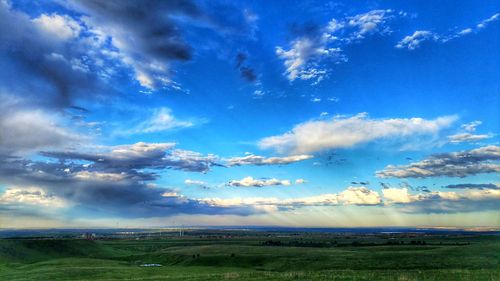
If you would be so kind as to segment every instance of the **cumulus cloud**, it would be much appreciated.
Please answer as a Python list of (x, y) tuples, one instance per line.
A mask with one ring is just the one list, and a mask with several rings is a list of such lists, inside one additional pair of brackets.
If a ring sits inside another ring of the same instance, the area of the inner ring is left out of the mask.
[(392, 177), (401, 178), (421, 178), (445, 176), (452, 177), (467, 177), (465, 176), (487, 173), (496, 173), (500, 172), (500, 166), (496, 163), (500, 158), (500, 147), (492, 145), (464, 151), (438, 154), (433, 155), (421, 161), (412, 163), (408, 165), (397, 166), (389, 165), (383, 170), (376, 173), (377, 177), (386, 178)]
[(310, 153), (328, 149), (341, 148), (348, 148), (360, 144), (384, 138), (399, 138), (410, 137), (416, 135), (434, 135), (444, 128), (448, 127), (456, 120), (455, 116), (440, 117), (433, 120), (428, 120), (420, 118), (413, 118), (405, 119), (401, 118), (389, 119), (372, 119), (368, 118), (367, 114), (363, 113), (350, 117), (336, 117), (326, 120), (318, 120), (310, 121), (296, 125), (291, 131), (284, 134), (265, 138), (259, 141), (260, 148), (268, 149), (272, 148), (282, 153)]
[(415, 50), (421, 46), (423, 42), (430, 42), (445, 43), (451, 40), (457, 39), (472, 33), (476, 33), (478, 32), (492, 22), (496, 21), (500, 18), (500, 14), (497, 13), (489, 18), (482, 21), (474, 27), (470, 27), (459, 30), (449, 34), (438, 34), (434, 32), (426, 30), (417, 30), (411, 35), (406, 36), (397, 43), (395, 47), (401, 49)]
[(233, 180), (229, 181), (227, 185), (229, 186), (240, 187), (256, 187), (275, 186), (280, 185), (287, 186), (291, 185), (291, 181), (289, 180), (280, 180), (275, 178), (267, 179), (254, 179), (254, 178), (250, 176), (244, 178), (240, 180)]
[(488, 189), (486, 190), (477, 190), (462, 192), (446, 192), (438, 191), (420, 194), (411, 194), (407, 188), (389, 188), (383, 190), (383, 201), (378, 192), (362, 187), (350, 187), (338, 194), (322, 194), (314, 196), (282, 199), (274, 197), (221, 198), (202, 198), (197, 200), (211, 206), (228, 207), (240, 207), (245, 206), (268, 212), (284, 211), (303, 207), (314, 206), (333, 206), (346, 205), (379, 206), (394, 207), (403, 212), (410, 213), (446, 213), (469, 212), (484, 210), (499, 210), (498, 201), (500, 198), (500, 191)]
[(339, 195), (339, 201), (349, 205), (376, 205), (381, 203), (380, 196), (378, 192), (371, 190), (365, 187), (350, 187), (343, 191)]
[(382, 190), (382, 192), (383, 196), (386, 201), (386, 202), (393, 203), (409, 203), (414, 201), (418, 199), (418, 197), (410, 194), (408, 189), (406, 188), (386, 188)]
[(306, 160), (313, 158), (313, 156), (304, 154), (302, 155), (296, 155), (281, 157), (267, 157), (250, 154), (242, 157), (234, 157), (226, 159), (225, 160), (228, 166), (232, 166), (255, 165), (260, 166), (267, 165), (285, 165)]
[(385, 34), (390, 32), (388, 22), (395, 17), (393, 10), (373, 10), (366, 13), (344, 18), (339, 20), (333, 19), (325, 26), (321, 28), (309, 28), (292, 41), (288, 50), (280, 46), (276, 47), (276, 55), (284, 61), (285, 70), (285, 74), (288, 80), (293, 81), (297, 79), (304, 80), (312, 80), (313, 84), (317, 84), (328, 76), (328, 70), (325, 69), (324, 62), (329, 61), (337, 64), (347, 62), (348, 58), (343, 53), (343, 49), (346, 45), (358, 42), (368, 36), (374, 34)]

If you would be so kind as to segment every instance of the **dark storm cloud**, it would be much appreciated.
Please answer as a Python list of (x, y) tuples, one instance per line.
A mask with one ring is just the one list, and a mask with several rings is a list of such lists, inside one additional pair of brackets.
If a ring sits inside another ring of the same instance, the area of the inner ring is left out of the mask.
[(183, 39), (179, 27), (172, 18), (176, 16), (183, 16), (195, 18), (204, 16), (198, 7), (192, 1), (171, 1), (151, 0), (147, 1), (119, 0), (110, 0), (106, 1), (92, 0), (75, 0), (70, 1), (76, 8), (89, 15), (97, 26), (103, 26), (118, 29), (120, 33), (124, 33), (130, 41), (123, 43), (130, 44), (134, 48), (138, 55), (152, 58), (161, 61), (173, 59), (180, 60), (189, 60), (193, 54), (191, 48)]
[(500, 187), (492, 183), (482, 184), (478, 184), (467, 183), (463, 184), (456, 184), (444, 186), (444, 188), (459, 189), (500, 189)]
[[(112, 38), (111, 42), (123, 57), (122, 61), (133, 69), (137, 80), (141, 85), (150, 89), (156, 89), (171, 83), (171, 64), (176, 61), (186, 61), (191, 60), (197, 47), (193, 45), (205, 44), (203, 38), (210, 37), (211, 32), (217, 34), (226, 41), (231, 41), (228, 37), (236, 36), (248, 33), (253, 30), (254, 17), (227, 3), (222, 4), (214, 1), (206, 2), (148, 0), (149, 1), (120, 0), (101, 1), (95, 0), (70, 0), (70, 7), (84, 14), (89, 16), (85, 21), (90, 27)], [(245, 66), (241, 71), (243, 77), (250, 81), (255, 81), (256, 76), (251, 68)], [(186, 38), (186, 33), (191, 34), (196, 33), (191, 43)], [(201, 41), (194, 44), (197, 40)]]
[[(37, 107), (74, 108), (83, 108), (78, 103), (107, 99), (117, 94), (117, 90), (109, 85), (127, 77), (122, 70), (132, 69), (136, 80), (143, 86), (152, 89), (172, 84), (172, 63), (176, 61), (187, 61), (191, 59), (196, 48), (187, 42), (183, 36), (189, 31), (197, 38), (201, 30), (222, 34), (227, 29), (243, 29), (249, 25), (243, 12), (233, 9), (232, 19), (224, 21), (212, 7), (214, 3), (203, 8), (191, 1), (130, 1), (99, 1), (93, 0), (87, 1), (71, 0), (62, 4), (72, 11), (71, 15), (51, 14), (29, 15), (13, 8), (5, 1), (0, 2), (0, 60), (2, 64), (0, 71), (0, 82), (7, 94), (26, 98), (25, 102)], [(244, 74), (247, 79), (253, 79), (252, 71), (245, 69)]]
[(60, 160), (83, 160), (92, 162), (91, 166), (103, 171), (117, 171), (135, 169), (174, 169), (195, 172), (208, 172), (212, 166), (223, 166), (217, 162), (217, 157), (212, 155), (204, 156), (195, 152), (177, 149), (173, 149), (175, 144), (171, 143), (141, 143), (130, 145), (123, 145), (108, 148), (108, 151), (95, 153), (88, 153), (73, 151), (51, 151), (41, 152), (40, 154), (47, 157), (56, 158)]
[[(158, 178), (157, 174), (151, 170), (169, 167), (176, 169), (194, 169), (197, 164), (183, 164), (179, 167), (170, 165), (182, 163), (182, 156), (177, 155), (178, 159), (162, 162), (165, 157), (169, 157), (166, 153), (157, 153), (165, 148), (157, 145), (138, 144), (118, 147), (110, 152), (97, 155), (89, 154), (54, 153), (54, 155), (46, 153), (47, 157), (62, 156), (57, 158), (58, 161), (35, 161), (11, 157), (0, 160), (0, 177), (4, 185), (16, 187), (17, 196), (21, 196), (23, 192), (33, 192), (29, 190), (23, 191), (23, 187), (34, 187), (39, 188), (54, 198), (59, 198), (71, 204), (77, 209), (101, 212), (110, 216), (129, 217), (142, 217), (165, 216), (177, 214), (225, 214), (248, 215), (259, 211), (251, 207), (233, 207), (211, 206), (196, 199), (191, 199), (177, 194), (174, 190), (157, 186), (151, 183)], [(10, 208), (15, 202), (10, 201), (6, 203), (0, 200), (0, 209)], [(147, 159), (151, 160), (151, 164), (146, 164)], [(191, 157), (188, 161), (195, 161)]]
[(4, 91), (8, 91), (8, 94), (29, 98), (31, 102), (39, 106), (45, 105), (59, 107), (71, 106), (76, 98), (87, 97), (91, 94), (97, 92), (98, 82), (94, 73), (83, 68), (81, 59), (85, 52), (79, 45), (71, 45), (72, 38), (63, 38), (42, 28), (26, 14), (12, 9), (3, 0), (0, 4), (0, 58), (2, 65), (0, 72), (0, 81)]

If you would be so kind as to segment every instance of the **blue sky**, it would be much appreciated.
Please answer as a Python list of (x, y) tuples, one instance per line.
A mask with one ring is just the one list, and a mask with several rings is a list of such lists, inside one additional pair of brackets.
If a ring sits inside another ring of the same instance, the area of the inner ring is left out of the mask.
[(173, 225), (392, 226), (499, 226), (500, 179), (499, 112), (500, 103), (499, 2), (435, 1), (431, 5), (416, 1), (269, 1), (144, 1), (5, 1), (0, 1), (0, 189), (0, 227), (112, 227), (116, 226), (149, 227)]

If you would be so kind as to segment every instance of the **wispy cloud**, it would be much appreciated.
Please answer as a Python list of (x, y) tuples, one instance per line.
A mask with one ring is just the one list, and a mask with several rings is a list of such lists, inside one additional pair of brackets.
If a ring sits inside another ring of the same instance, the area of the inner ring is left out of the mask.
[(478, 126), (483, 123), (480, 121), (475, 121), (465, 124), (464, 123), (461, 127), (463, 131), (459, 133), (452, 135), (448, 136), (448, 139), (453, 143), (471, 142), (475, 142), (493, 137), (493, 135), (491, 134), (473, 134), (476, 130), (477, 126)]
[(446, 35), (439, 34), (428, 30), (417, 30), (411, 35), (406, 36), (397, 43), (395, 47), (401, 49), (415, 50), (421, 46), (423, 42), (431, 41), (429, 42), (445, 43), (451, 40), (457, 39), (470, 34), (479, 32), (489, 24), (500, 19), (500, 14), (498, 13), (482, 21), (474, 27), (470, 27), (462, 29)]
[(176, 129), (192, 127), (196, 124), (196, 121), (186, 121), (177, 119), (172, 113), (171, 109), (163, 107), (154, 111), (150, 119), (143, 122), (136, 126), (136, 128), (132, 130), (132, 133), (152, 133)]

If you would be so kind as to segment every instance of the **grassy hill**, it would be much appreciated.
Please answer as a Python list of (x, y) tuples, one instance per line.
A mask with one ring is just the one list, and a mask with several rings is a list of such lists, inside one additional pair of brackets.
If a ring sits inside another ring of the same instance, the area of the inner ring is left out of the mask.
[[(28, 239), (0, 239), (0, 280), (399, 280), (500, 280), (500, 239), (496, 236), (471, 237), (425, 237), (425, 244), (403, 239), (396, 244), (376, 238), (353, 237), (325, 238), (296, 237), (274, 238), (270, 241), (268, 237), (234, 238), (203, 238), (193, 237), (135, 240), (102, 240), (92, 241), (73, 239), (48, 239), (44, 240)], [(148, 263), (161, 263), (162, 267), (140, 267)]]

